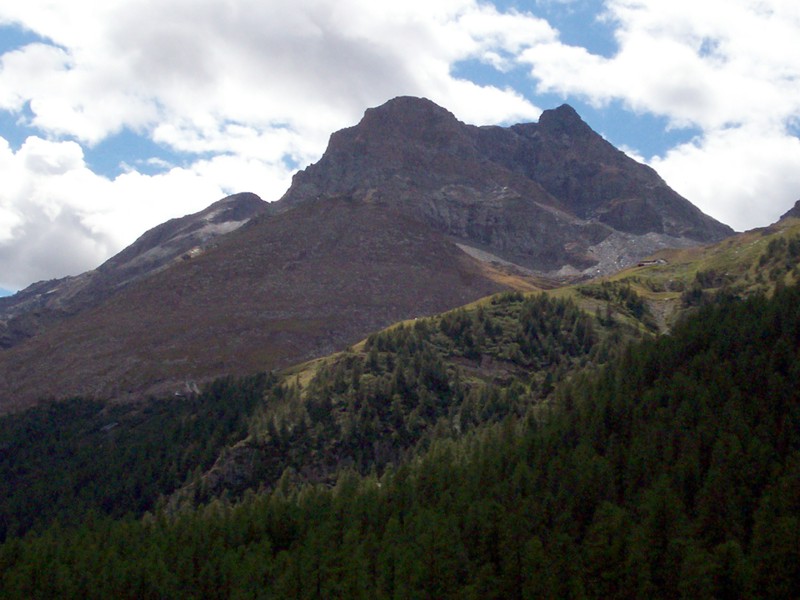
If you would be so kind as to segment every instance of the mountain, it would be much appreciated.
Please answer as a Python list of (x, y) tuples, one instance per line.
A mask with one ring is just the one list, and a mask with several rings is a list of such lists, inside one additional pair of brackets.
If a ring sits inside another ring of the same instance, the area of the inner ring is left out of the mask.
[(76, 276), (36, 283), (10, 297), (0, 298), (0, 348), (8, 348), (44, 329), (48, 324), (96, 305), (128, 285), (169, 267), (177, 261), (190, 259), (205, 251), (217, 237), (235, 230), (258, 214), (266, 211), (269, 205), (253, 193), (234, 194), (215, 203), (202, 211), (166, 222), (148, 231), (128, 247), (95, 269)]
[(796, 218), (800, 218), (800, 200), (798, 200), (791, 209), (781, 216), (781, 220), (792, 217)]
[[(461, 123), (449, 112), (422, 98), (398, 98), (366, 112), (360, 124), (333, 134), (322, 160), (297, 174), (283, 198), (265, 208), (250, 195), (228, 200), (229, 215), (218, 206), (204, 216), (158, 227), (93, 273), (51, 285), (39, 284), (5, 301), (7, 349), (0, 354), (0, 411), (16, 410), (48, 397), (140, 398), (148, 394), (181, 394), (219, 375), (249, 373), (282, 367), (342, 348), (393, 322), (438, 313), (503, 289), (528, 289), (549, 285), (545, 279), (578, 278), (615, 271), (660, 248), (693, 245), (725, 238), (732, 230), (706, 216), (673, 191), (652, 170), (631, 160), (592, 131), (568, 105), (544, 113), (538, 123), (504, 127), (475, 127)], [(216, 233), (210, 246), (204, 236)]]
[(342, 199), (314, 203), (264, 219), (258, 219), (219, 240), (216, 246), (190, 260), (182, 260), (125, 288), (97, 305), (53, 324), (41, 334), (3, 352), (0, 368), (0, 389), (6, 410), (41, 398), (82, 395), (101, 399), (183, 392), (197, 383), (228, 373), (244, 374), (285, 366), (341, 348), (390, 323), (410, 317), (436, 313), (486, 295), (503, 288), (489, 277), (485, 268), (439, 234), (392, 209)]
[(634, 263), (660, 248), (690, 246), (719, 240), (733, 233), (731, 229), (707, 216), (668, 186), (653, 170), (632, 160), (598, 135), (567, 105), (544, 112), (538, 122), (505, 127), (478, 127), (462, 124), (448, 111), (425, 99), (400, 97), (367, 112), (359, 125), (335, 133), (322, 160), (297, 174), (279, 205), (296, 206), (311, 199), (340, 196), (393, 203), (463, 244), (467, 251), (488, 253), (523, 268), (551, 276), (607, 274)]

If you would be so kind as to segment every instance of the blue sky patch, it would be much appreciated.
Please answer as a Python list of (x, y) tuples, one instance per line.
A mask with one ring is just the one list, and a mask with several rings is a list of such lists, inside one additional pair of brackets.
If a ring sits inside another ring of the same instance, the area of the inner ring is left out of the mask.
[(506, 11), (513, 9), (519, 12), (528, 12), (540, 18), (547, 20), (551, 26), (559, 32), (561, 43), (582, 47), (591, 53), (609, 58), (615, 55), (618, 45), (614, 36), (613, 23), (598, 18), (605, 12), (603, 0), (575, 0), (568, 2), (556, 0), (540, 0), (533, 2), (517, 0), (499, 0), (494, 3), (499, 10)]
[[(510, 87), (518, 91), (530, 99), (536, 82), (530, 77), (530, 69), (526, 67), (519, 67), (503, 72), (498, 70), (493, 66), (477, 59), (471, 59), (454, 63), (450, 70), (453, 77), (470, 81), (483, 86), (493, 86), (503, 90)], [(539, 105), (543, 108), (547, 107)]]
[(787, 124), (787, 130), (790, 135), (800, 138), (800, 118), (796, 118), (794, 119), (790, 119)]
[(21, 146), (29, 135), (33, 135), (36, 133), (30, 128), (19, 123), (25, 118), (18, 113), (14, 113), (0, 109), (0, 136), (6, 139), (12, 149), (16, 152)]
[(622, 102), (614, 101), (600, 109), (584, 102), (570, 100), (570, 103), (590, 126), (616, 147), (624, 146), (630, 148), (649, 160), (655, 156), (662, 156), (671, 148), (690, 141), (703, 132), (698, 128), (668, 128), (669, 122), (668, 118), (648, 113), (636, 113), (622, 106)]
[(84, 148), (85, 160), (89, 167), (95, 172), (112, 179), (132, 168), (141, 173), (151, 175), (163, 172), (174, 166), (183, 166), (187, 159), (187, 155), (176, 153), (167, 148), (156, 143), (144, 136), (127, 129), (109, 137), (92, 147)]
[(509, 86), (524, 93), (529, 100), (544, 110), (556, 108), (565, 103), (571, 105), (591, 128), (600, 133), (611, 143), (617, 147), (627, 147), (637, 152), (647, 159), (657, 156), (662, 156), (671, 148), (690, 141), (703, 132), (697, 128), (668, 128), (668, 118), (647, 113), (634, 113), (617, 101), (598, 107), (574, 97), (567, 97), (554, 93), (535, 93), (535, 80), (530, 77), (527, 69), (519, 68), (503, 73), (491, 66), (478, 60), (470, 60), (456, 63), (451, 71), (453, 76), (473, 81), (481, 85), (492, 85), (502, 89)]
[(10, 25), (0, 25), (0, 55), (31, 43), (44, 41), (44, 39), (34, 33), (16, 26)]

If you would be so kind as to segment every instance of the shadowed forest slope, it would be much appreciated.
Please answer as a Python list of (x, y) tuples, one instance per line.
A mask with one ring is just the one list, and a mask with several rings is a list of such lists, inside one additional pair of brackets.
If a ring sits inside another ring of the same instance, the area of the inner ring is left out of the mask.
[(457, 439), (438, 438), (405, 465), (363, 477), (344, 469), (333, 487), (297, 485), (287, 473), (272, 493), (248, 494), (234, 506), (220, 498), (199, 509), (118, 522), (95, 517), (72, 529), (53, 527), (27, 539), (7, 541), (0, 549), (1, 588), (5, 597), (57, 596), (68, 597), (284, 597), (679, 598), (796, 598), (800, 592), (798, 513), (800, 506), (800, 287), (779, 287), (770, 299), (760, 294), (743, 301), (718, 299), (675, 327), (671, 335), (636, 343), (599, 373), (588, 373), (561, 384), (545, 409), (507, 418)]

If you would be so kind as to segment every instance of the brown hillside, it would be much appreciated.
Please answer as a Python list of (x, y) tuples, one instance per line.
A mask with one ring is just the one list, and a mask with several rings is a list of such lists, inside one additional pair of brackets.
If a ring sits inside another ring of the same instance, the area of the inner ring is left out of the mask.
[(397, 320), (439, 312), (502, 289), (486, 275), (480, 264), (430, 228), (383, 204), (328, 199), (264, 220), (231, 235), (215, 249), (127, 288), (103, 304), (60, 323), (45, 333), (5, 352), (0, 368), (0, 395), (3, 411), (19, 408), (44, 397), (61, 397), (80, 394), (104, 398), (122, 398), (149, 393), (184, 393), (187, 382), (204, 380), (228, 373), (248, 373), (284, 366), (343, 347)]

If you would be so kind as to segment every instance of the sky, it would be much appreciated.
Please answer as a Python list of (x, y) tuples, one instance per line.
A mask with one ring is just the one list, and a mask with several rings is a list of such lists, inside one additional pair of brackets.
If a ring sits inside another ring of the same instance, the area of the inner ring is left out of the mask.
[(228, 194), (250, 190), (268, 201), (278, 200), (288, 187), (293, 173), (320, 159), (331, 133), (358, 122), (366, 109), (401, 95), (425, 96), (454, 113), (463, 122), (479, 125), (537, 121), (542, 111), (569, 102), (607, 140), (658, 171), (668, 184), (710, 215), (740, 231), (772, 223), (800, 198), (800, 2), (794, 0), (263, 0), (30, 0), (0, 3), (0, 293), (10, 293), (37, 281), (81, 273), (97, 266), (160, 222), (198, 211)]

